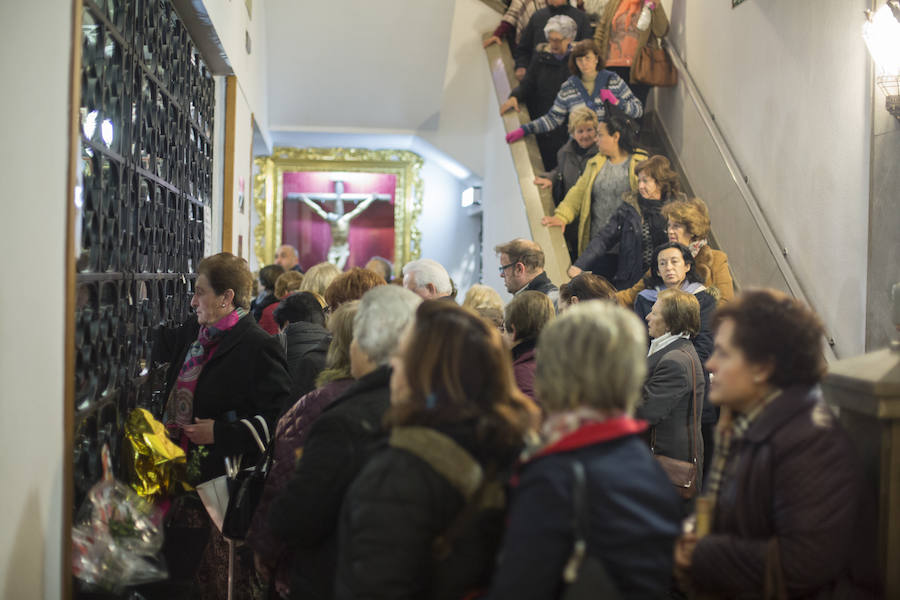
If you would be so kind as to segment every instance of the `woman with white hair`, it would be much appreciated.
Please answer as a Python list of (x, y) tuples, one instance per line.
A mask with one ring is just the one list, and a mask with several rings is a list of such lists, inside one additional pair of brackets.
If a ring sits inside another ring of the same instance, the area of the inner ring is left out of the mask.
[[(505, 537), (489, 598), (560, 598), (565, 588), (564, 571), (605, 570), (610, 585), (623, 598), (665, 598), (672, 571), (674, 541), (680, 532), (680, 502), (668, 479), (639, 436), (647, 426), (631, 417), (646, 373), (646, 330), (633, 313), (612, 303), (589, 301), (570, 308), (542, 331), (537, 348), (536, 392), (548, 414), (542, 429), (542, 443), (521, 466), (511, 497)], [(587, 543), (581, 555), (576, 548), (576, 538)], [(603, 590), (594, 590), (597, 597), (603, 597)], [(576, 535), (576, 517), (581, 524)]]
[[(501, 115), (510, 110), (519, 110), (519, 102), (524, 101), (531, 117), (545, 114), (551, 109), (562, 84), (569, 78), (568, 58), (572, 43), (577, 33), (577, 25), (571, 17), (564, 15), (555, 15), (548, 20), (544, 30), (547, 42), (538, 44), (527, 69), (519, 85), (512, 90), (508, 99), (500, 108)], [(538, 134), (536, 138), (543, 162), (545, 170), (553, 170), (557, 164), (557, 153), (568, 139), (568, 134), (564, 128), (558, 128), (546, 133)]]
[(290, 585), (292, 598), (331, 598), (336, 566), (336, 538), (339, 509), (349, 485), (368, 459), (372, 443), (382, 436), (382, 420), (390, 404), (390, 361), (402, 333), (412, 320), (421, 299), (410, 291), (399, 287), (382, 285), (369, 290), (361, 299), (353, 324), (353, 338), (350, 345), (351, 374), (357, 381), (324, 410), (312, 426), (293, 475), (269, 510), (269, 528), (293, 550), (294, 562)]

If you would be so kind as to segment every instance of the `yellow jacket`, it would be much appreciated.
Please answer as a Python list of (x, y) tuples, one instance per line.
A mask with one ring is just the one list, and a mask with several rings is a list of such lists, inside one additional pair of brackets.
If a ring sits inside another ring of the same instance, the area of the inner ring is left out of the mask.
[[(567, 193), (565, 197), (554, 212), (554, 216), (561, 218), (567, 224), (571, 223), (576, 217), (580, 217), (578, 227), (578, 254), (581, 254), (590, 242), (591, 218), (591, 196), (594, 180), (608, 158), (601, 154), (597, 154), (588, 161), (583, 172), (575, 184)], [(643, 149), (636, 149), (630, 159), (629, 172), (630, 187), (632, 191), (637, 190), (637, 177), (635, 173), (635, 165), (649, 157)]]

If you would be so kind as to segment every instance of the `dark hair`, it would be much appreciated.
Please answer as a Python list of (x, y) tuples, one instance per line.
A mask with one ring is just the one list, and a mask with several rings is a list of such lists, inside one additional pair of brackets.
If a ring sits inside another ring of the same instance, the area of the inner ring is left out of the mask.
[(205, 276), (216, 295), (224, 294), (226, 290), (231, 289), (234, 293), (233, 305), (249, 309), (250, 299), (250, 292), (253, 278), (246, 260), (227, 252), (222, 252), (200, 260), (197, 270), (197, 274)]
[(542, 329), (555, 315), (555, 310), (552, 302), (546, 294), (532, 290), (528, 290), (517, 295), (505, 306), (505, 318), (506, 328), (515, 330), (515, 340), (522, 340), (532, 338), (536, 339)]
[(274, 292), (275, 284), (279, 276), (283, 274), (285, 270), (281, 265), (275, 264), (262, 267), (259, 272), (259, 279), (263, 286), (267, 291)]
[(358, 267), (354, 268), (336, 277), (325, 290), (324, 298), (332, 311), (343, 303), (352, 300), (359, 300), (365, 292), (379, 285), (386, 285), (386, 281), (378, 274), (370, 270)]
[(667, 289), (660, 292), (658, 296), (658, 302), (660, 302), (660, 312), (668, 331), (675, 334), (684, 333), (694, 336), (700, 331), (700, 309), (699, 302), (695, 295), (678, 289)]
[(409, 397), (391, 407), (386, 420), (393, 425), (424, 425), (429, 426), (476, 419), (478, 439), (505, 445), (520, 445), (536, 408), (517, 388), (514, 382), (510, 353), (504, 348), (500, 333), (481, 318), (469, 310), (450, 303), (424, 302), (418, 307), (405, 350), (401, 356), (408, 385)]
[(593, 39), (586, 39), (575, 43), (571, 51), (568, 61), (569, 72), (576, 77), (581, 77), (582, 74), (576, 63), (576, 58), (584, 56), (589, 52), (593, 52), (597, 58), (598, 62), (597, 67), (598, 71), (604, 68), (604, 60), (597, 45)]
[(545, 256), (541, 247), (535, 242), (521, 238), (517, 238), (509, 242), (495, 246), (494, 251), (498, 254), (506, 254), (512, 263), (516, 263), (521, 262), (529, 272), (539, 268), (543, 268), (545, 263)]
[(715, 331), (724, 320), (731, 320), (734, 325), (732, 344), (740, 350), (749, 362), (757, 364), (770, 364), (773, 370), (768, 382), (781, 389), (794, 384), (813, 385), (821, 379), (827, 369), (822, 350), (824, 328), (818, 316), (805, 304), (781, 292), (769, 289), (754, 289), (743, 292), (736, 299), (717, 310), (713, 318), (713, 327)]
[(322, 326), (325, 324), (325, 317), (321, 306), (319, 302), (313, 294), (309, 292), (298, 292), (285, 297), (274, 310), (273, 315), (279, 327), (283, 327), (286, 322), (294, 323), (297, 322), (307, 322)]
[(637, 125), (632, 119), (624, 114), (614, 114), (612, 111), (608, 112), (605, 120), (600, 122), (600, 126), (605, 126), (609, 135), (619, 134), (618, 145), (620, 149), (630, 154), (634, 152), (637, 146)]
[(559, 300), (567, 304), (571, 303), (571, 297), (577, 297), (579, 301), (584, 301), (594, 299), (612, 300), (617, 302), (616, 295), (616, 289), (604, 277), (585, 272), (580, 274), (573, 278), (568, 282), (561, 285), (559, 289)]
[(672, 170), (670, 161), (666, 157), (659, 155), (653, 155), (647, 159), (638, 163), (635, 168), (635, 172), (636, 176), (646, 171), (646, 175), (655, 180), (661, 192), (661, 199), (665, 200), (669, 196), (681, 191), (679, 178), (676, 172)]
[(654, 288), (658, 286), (664, 286), (664, 282), (659, 274), (658, 265), (658, 257), (661, 252), (667, 249), (676, 248), (681, 252), (685, 264), (691, 266), (685, 276), (685, 281), (689, 282), (705, 284), (706, 278), (697, 272), (694, 258), (689, 249), (685, 246), (677, 242), (668, 242), (655, 247), (650, 266), (650, 274), (644, 277), (645, 288)]

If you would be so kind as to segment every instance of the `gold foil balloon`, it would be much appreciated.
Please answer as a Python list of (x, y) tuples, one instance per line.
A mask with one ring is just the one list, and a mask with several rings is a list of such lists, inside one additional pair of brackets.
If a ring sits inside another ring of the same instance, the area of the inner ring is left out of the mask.
[(145, 409), (137, 408), (131, 412), (125, 425), (125, 437), (129, 440), (132, 451), (134, 477), (131, 485), (137, 494), (149, 500), (154, 500), (166, 497), (170, 493), (172, 486), (183, 482), (186, 459), (184, 450), (170, 440), (167, 435), (163, 424), (158, 421)]

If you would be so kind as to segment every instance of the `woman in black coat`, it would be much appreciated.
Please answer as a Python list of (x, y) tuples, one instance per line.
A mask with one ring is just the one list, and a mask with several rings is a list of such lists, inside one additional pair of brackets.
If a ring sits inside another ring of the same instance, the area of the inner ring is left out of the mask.
[[(703, 442), (700, 432), (699, 413), (703, 405), (705, 386), (702, 364), (691, 342), (691, 336), (696, 335), (700, 327), (700, 304), (693, 295), (676, 289), (668, 289), (661, 292), (657, 301), (646, 318), (652, 340), (648, 357), (648, 377), (642, 389), (643, 401), (636, 409), (636, 416), (647, 421), (651, 428), (651, 445), (654, 454), (695, 463), (697, 476), (693, 482), (694, 493), (699, 492), (699, 478), (703, 465)], [(685, 502), (684, 517), (690, 512), (693, 502)]]
[(490, 578), (493, 558), (502, 530), (502, 475), (508, 472), (524, 442), (525, 435), (538, 410), (514, 387), (510, 359), (497, 330), (471, 312), (448, 303), (425, 302), (418, 308), (413, 328), (407, 333), (392, 363), (390, 437), (357, 476), (342, 507), (339, 530), (339, 550), (335, 598), (342, 600), (357, 598), (463, 598), (468, 591), (485, 586)]
[[(280, 410), (287, 400), (290, 381), (286, 370), (283, 352), (277, 340), (261, 330), (248, 310), (252, 277), (245, 260), (225, 252), (205, 258), (200, 262), (191, 305), (197, 314), (176, 330), (158, 330), (154, 350), (156, 358), (170, 363), (167, 379), (167, 401), (164, 418), (169, 434), (188, 454), (188, 476), (194, 485), (225, 474), (224, 458), (242, 456), (242, 464), (255, 464), (259, 450), (249, 429), (241, 420), (252, 421), (260, 437), (266, 439), (263, 427), (256, 417), (261, 416), (272, 433)], [(210, 527), (209, 518), (194, 494), (183, 498), (174, 511), (176, 525), (210, 529), (210, 536), (194, 579), (196, 597), (225, 598), (227, 571), (227, 552), (224, 539), (215, 527)], [(252, 564), (238, 559), (238, 578), (249, 580)]]

